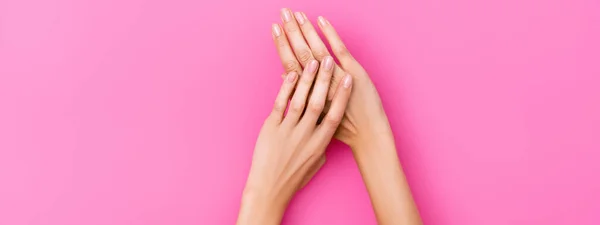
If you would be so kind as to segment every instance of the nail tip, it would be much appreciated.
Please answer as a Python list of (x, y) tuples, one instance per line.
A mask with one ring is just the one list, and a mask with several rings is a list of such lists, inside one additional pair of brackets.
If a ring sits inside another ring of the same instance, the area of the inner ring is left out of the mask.
[(344, 79), (344, 86), (345, 88), (349, 88), (352, 84), (352, 76), (350, 74), (346, 74), (346, 77)]
[(272, 31), (274, 35), (278, 37), (279, 36), (281, 35), (281, 27), (280, 29), (279, 24), (274, 23), (273, 25), (272, 23)]
[(318, 16), (318, 19), (319, 25), (324, 26), (327, 24), (327, 20), (322, 16)]

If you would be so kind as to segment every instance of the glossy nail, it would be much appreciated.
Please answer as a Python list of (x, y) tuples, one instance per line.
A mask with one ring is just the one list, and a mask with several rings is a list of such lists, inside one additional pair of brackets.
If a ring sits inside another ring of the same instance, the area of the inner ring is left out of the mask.
[(277, 24), (273, 24), (272, 27), (272, 31), (275, 36), (278, 37), (281, 35), (281, 29), (279, 25)]
[(285, 22), (289, 22), (291, 19), (291, 14), (289, 9), (285, 8), (281, 10), (282, 21), (283, 20)]
[(312, 60), (311, 63), (310, 61), (307, 70), (308, 68), (308, 72), (312, 73), (316, 72), (318, 66), (318, 62), (316, 60)]
[(351, 75), (347, 74), (345, 78), (344, 79), (343, 84), (344, 88), (348, 88), (350, 87), (352, 83), (352, 79)]
[(301, 12), (295, 12), (294, 14), (297, 21), (300, 25), (303, 25), (305, 21), (305, 18)]
[(325, 26), (329, 23), (328, 22), (324, 17), (320, 16), (319, 15), (318, 20), (318, 21), (321, 26)]
[(324, 65), (324, 68), (329, 71), (331, 71), (333, 68), (333, 60), (331, 56), (326, 56), (323, 61)]

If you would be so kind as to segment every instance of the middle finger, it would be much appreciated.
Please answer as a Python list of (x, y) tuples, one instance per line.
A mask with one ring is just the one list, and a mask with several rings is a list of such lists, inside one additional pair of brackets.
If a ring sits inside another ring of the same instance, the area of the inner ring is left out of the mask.
[[(281, 15), (285, 32), (296, 57), (302, 66), (305, 67), (310, 60), (314, 59), (311, 50), (306, 42), (298, 24), (290, 9), (285, 8), (281, 10)], [(302, 21), (303, 18), (297, 18)]]
[[(325, 44), (322, 40), (310, 21), (308, 20), (306, 15), (302, 12), (296, 12), (295, 16), (298, 21), (301, 31), (312, 52), (312, 55), (319, 61), (323, 60), (327, 56), (331, 56)], [(333, 77), (331, 80), (330, 87), (327, 100), (332, 100), (335, 93), (336, 93), (337, 89), (339, 83), (346, 74), (341, 67), (335, 64), (335, 68), (333, 72)]]

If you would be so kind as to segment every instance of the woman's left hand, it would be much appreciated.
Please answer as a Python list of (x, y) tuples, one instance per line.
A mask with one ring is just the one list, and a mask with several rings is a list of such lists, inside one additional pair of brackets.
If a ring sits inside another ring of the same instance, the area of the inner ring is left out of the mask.
[(287, 205), (293, 196), (318, 170), (324, 164), (324, 152), (339, 125), (342, 120), (351, 91), (352, 78), (349, 74), (345, 76), (337, 89), (328, 112), (318, 124), (318, 122), (326, 102), (335, 63), (331, 57), (326, 57), (320, 67), (317, 61), (313, 60), (308, 63), (301, 75), (296, 72), (291, 72), (286, 75), (272, 111), (262, 127), (256, 144), (249, 176), (242, 199), (242, 203), (238, 220), (238, 225), (244, 224), (279, 224)]

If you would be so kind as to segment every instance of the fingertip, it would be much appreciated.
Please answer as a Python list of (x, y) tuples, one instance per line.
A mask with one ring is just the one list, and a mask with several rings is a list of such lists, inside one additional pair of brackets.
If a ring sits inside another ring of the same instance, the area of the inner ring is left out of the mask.
[(322, 16), (319, 16), (318, 19), (318, 24), (322, 27), (324, 27), (330, 23)]
[(343, 80), (343, 87), (347, 89), (351, 87), (353, 82), (353, 79), (351, 75), (350, 74), (346, 74)]
[(305, 13), (304, 12), (300, 12), (302, 16), (305, 20), (309, 20), (308, 19)]
[(305, 23), (305, 19), (306, 19), (302, 12), (296, 12), (295, 11), (294, 16), (299, 24), (302, 25)]
[(279, 24), (272, 24), (272, 35), (273, 33), (274, 37), (278, 37), (281, 36), (281, 26), (280, 28)]
[(281, 11), (281, 17), (284, 23), (285, 22), (290, 22), (292, 18), (290, 17), (292, 17), (291, 12), (288, 8), (283, 8), (279, 11)]
[(316, 60), (313, 59), (309, 61), (307, 68), (306, 68), (308, 72), (312, 74), (313, 73), (317, 72), (318, 66), (319, 66), (319, 62)]
[(325, 56), (323, 59), (323, 67), (328, 71), (332, 71), (333, 69), (333, 58), (330, 56)]

